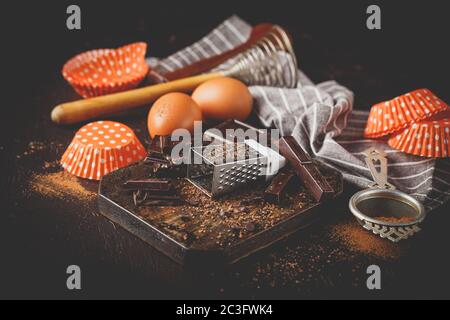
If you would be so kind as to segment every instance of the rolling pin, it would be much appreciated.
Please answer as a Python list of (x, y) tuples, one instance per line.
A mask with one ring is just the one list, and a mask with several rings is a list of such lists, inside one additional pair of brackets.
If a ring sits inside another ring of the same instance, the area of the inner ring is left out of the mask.
[(96, 118), (112, 115), (141, 106), (152, 103), (164, 94), (172, 92), (179, 92), (190, 93), (199, 85), (208, 80), (224, 76), (223, 72), (215, 72), (186, 78), (149, 86), (142, 88), (91, 98), (61, 104), (52, 109), (51, 116), (52, 121), (58, 124), (72, 124), (82, 122)]

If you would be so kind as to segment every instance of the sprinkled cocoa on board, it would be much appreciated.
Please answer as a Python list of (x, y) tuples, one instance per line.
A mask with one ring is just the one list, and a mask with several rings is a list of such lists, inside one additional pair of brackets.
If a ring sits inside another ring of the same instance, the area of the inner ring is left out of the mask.
[[(281, 204), (272, 204), (264, 201), (264, 192), (267, 186), (266, 182), (261, 180), (239, 190), (216, 199), (209, 197), (183, 177), (170, 177), (166, 174), (162, 174), (165, 170), (159, 170), (156, 174), (147, 166), (132, 166), (124, 171), (117, 172), (108, 178), (108, 182), (103, 184), (103, 194), (122, 207), (136, 214), (175, 240), (192, 248), (201, 249), (210, 249), (227, 248), (251, 237), (257, 233), (268, 229), (298, 213), (317, 205), (316, 201), (310, 192), (300, 183), (296, 184), (293, 189), (283, 200)], [(132, 193), (122, 188), (123, 183), (131, 179), (151, 178), (155, 176), (171, 179), (177, 194), (183, 200), (183, 204), (176, 206), (141, 205), (136, 207), (133, 201)], [(323, 168), (325, 176), (331, 185), (337, 190), (342, 190), (341, 178), (338, 172)]]

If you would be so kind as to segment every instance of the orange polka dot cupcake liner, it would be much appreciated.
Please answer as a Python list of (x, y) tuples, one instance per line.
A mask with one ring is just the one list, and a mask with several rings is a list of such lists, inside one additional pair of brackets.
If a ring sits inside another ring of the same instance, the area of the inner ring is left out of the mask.
[(415, 123), (402, 131), (390, 137), (388, 144), (392, 147), (406, 153), (424, 157), (437, 158), (444, 158), (449, 157), (450, 153), (449, 141), (450, 139), (450, 111), (445, 111), (426, 120)]
[(374, 105), (371, 109), (364, 135), (368, 138), (380, 138), (397, 132), (410, 126), (415, 123), (425, 120), (436, 114), (449, 109), (448, 105), (427, 89), (419, 89), (395, 98), (391, 100)]
[(138, 86), (147, 75), (149, 68), (145, 60), (147, 45), (148, 44), (141, 42), (124, 46), (117, 49), (101, 49), (88, 51), (80, 54), (71, 59), (63, 66), (62, 73), (63, 77), (67, 80), (78, 94), (85, 98), (99, 96), (132, 89)]
[(123, 124), (117, 122), (107, 121), (97, 121), (86, 125), (79, 129), (61, 159), (61, 165), (66, 171), (78, 177), (93, 180), (100, 180), (104, 175), (137, 162), (145, 158), (147, 154), (145, 149), (131, 129)]

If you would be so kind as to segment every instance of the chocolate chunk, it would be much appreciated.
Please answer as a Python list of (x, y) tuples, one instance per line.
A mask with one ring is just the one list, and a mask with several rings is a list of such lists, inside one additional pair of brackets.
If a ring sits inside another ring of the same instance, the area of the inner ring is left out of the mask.
[(257, 205), (263, 202), (264, 199), (261, 197), (252, 197), (254, 198), (244, 199), (241, 202), (240, 200), (240, 204), (244, 206)]
[(174, 195), (148, 195), (145, 200), (145, 201), (149, 200), (150, 201), (154, 200), (169, 201), (179, 201), (183, 200), (179, 197)]
[(183, 199), (175, 199), (173, 200), (147, 200), (139, 205), (142, 206), (157, 206), (155, 207), (162, 206), (177, 206), (182, 205), (185, 203), (181, 200)]
[(172, 206), (180, 205), (186, 203), (181, 198), (175, 195), (168, 195), (150, 194), (141, 190), (133, 191), (133, 202), (136, 207), (141, 206), (169, 206), (174, 205)]
[(141, 204), (143, 200), (144, 202), (148, 194), (139, 190), (133, 192), (133, 202), (136, 207)]
[(171, 165), (171, 161), (170, 161), (168, 156), (164, 155), (163, 153), (157, 152), (151, 152), (144, 160), (145, 163), (148, 164), (156, 164), (167, 165), (167, 166)]
[(233, 214), (232, 213), (226, 210), (222, 209), (219, 212), (219, 216), (222, 217), (229, 217)]
[(237, 211), (237, 213), (241, 212), (245, 213), (249, 213), (250, 211), (250, 209), (246, 207), (240, 207)]
[(251, 222), (247, 223), (245, 226), (245, 230), (248, 232), (253, 232), (257, 230), (257, 225), (255, 223)]
[(182, 164), (184, 165), (172, 165), (168, 167), (160, 166), (156, 172), (153, 174), (157, 177), (163, 179), (173, 179), (184, 178), (186, 175), (186, 165)]
[(279, 146), (280, 154), (284, 156), (289, 162), (297, 175), (304, 183), (307, 188), (318, 202), (330, 198), (334, 195), (334, 191), (323, 175), (319, 171), (315, 164), (312, 161), (310, 157), (292, 136), (287, 136), (280, 139)]
[(239, 234), (242, 230), (242, 228), (238, 226), (231, 226), (231, 231), (236, 234)]
[(184, 222), (188, 222), (192, 220), (190, 216), (186, 215), (181, 215), (180, 218), (181, 221)]
[(151, 178), (152, 179), (130, 180), (126, 181), (123, 185), (124, 188), (131, 190), (153, 191), (162, 192), (167, 192), (172, 190), (173, 186), (170, 180), (163, 179), (159, 179)]
[(182, 237), (184, 241), (188, 244), (192, 243), (196, 238), (197, 237), (193, 234), (189, 232), (185, 232), (187, 233), (184, 233)]
[(286, 194), (286, 191), (290, 183), (296, 175), (293, 171), (289, 170), (281, 170), (275, 177), (267, 188), (264, 193), (264, 197), (267, 202), (274, 204), (280, 204)]
[(187, 204), (194, 207), (198, 207), (200, 204), (201, 203), (200, 200), (196, 199), (189, 199), (188, 201), (187, 199)]

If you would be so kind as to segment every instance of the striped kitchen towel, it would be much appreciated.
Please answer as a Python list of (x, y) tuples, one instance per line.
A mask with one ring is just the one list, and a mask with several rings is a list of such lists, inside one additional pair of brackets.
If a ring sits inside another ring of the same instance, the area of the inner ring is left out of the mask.
[[(423, 202), (428, 211), (446, 203), (450, 197), (450, 161), (424, 158), (405, 154), (389, 147), (384, 141), (363, 139), (363, 133), (368, 116), (368, 112), (353, 110), (353, 92), (333, 81), (315, 84), (299, 70), (299, 83), (297, 88), (292, 89), (258, 86), (251, 86), (250, 90), (255, 99), (255, 110), (258, 117), (265, 126), (278, 128), (283, 135), (293, 135), (302, 146), (313, 156), (343, 173), (346, 181), (361, 188), (367, 188), (371, 181), (370, 171), (365, 164), (363, 152), (371, 146), (386, 151), (389, 162), (389, 181), (399, 189), (410, 194)], [(251, 31), (251, 26), (236, 16), (232, 16), (198, 42), (162, 60), (154, 61), (153, 69), (161, 73), (173, 71), (199, 60), (216, 55), (233, 48), (246, 41)]]

